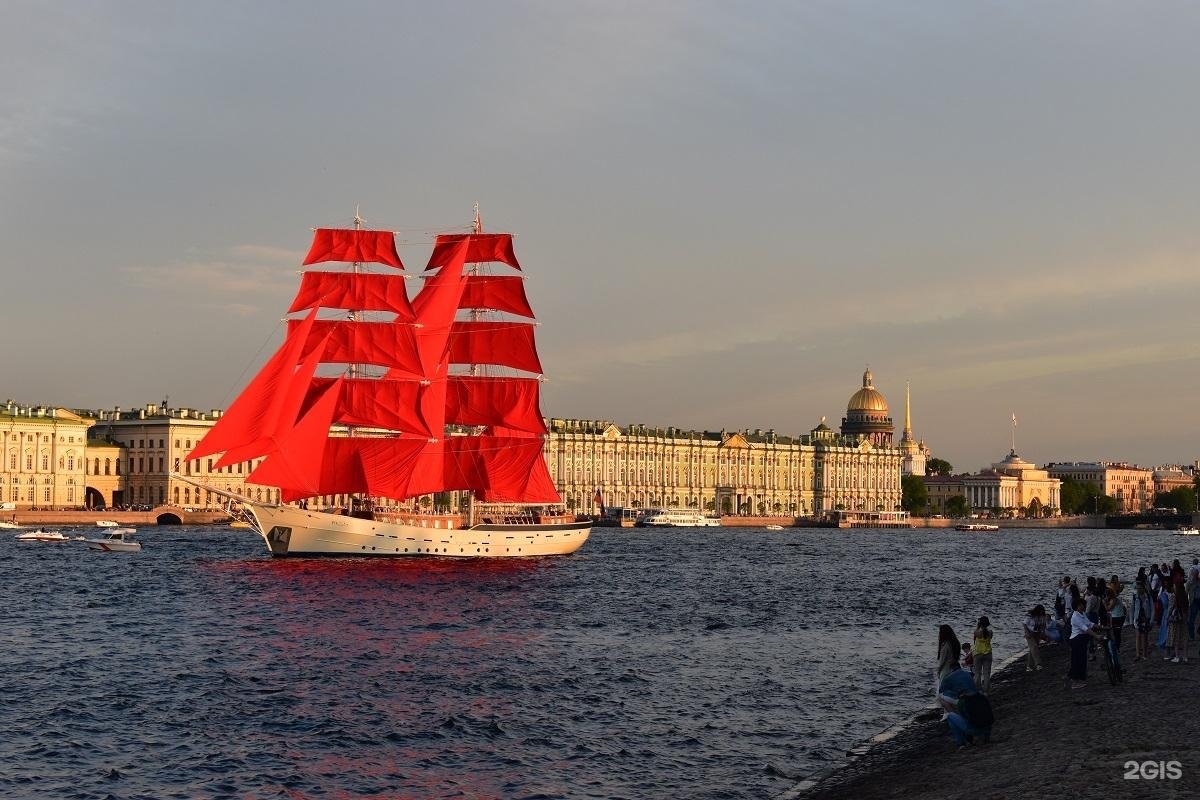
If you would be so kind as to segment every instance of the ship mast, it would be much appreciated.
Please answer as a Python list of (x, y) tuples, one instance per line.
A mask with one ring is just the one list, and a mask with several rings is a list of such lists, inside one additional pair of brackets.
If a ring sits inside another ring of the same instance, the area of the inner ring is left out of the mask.
[[(466, 526), (471, 528), (475, 523), (475, 509), (474, 505), (475, 495), (474, 491), (468, 489), (467, 498), (467, 505)], [(482, 223), (479, 203), (475, 202), (473, 208), (474, 215), (472, 226), (472, 234), (482, 234)], [(481, 318), (482, 312), (475, 307), (469, 310), (469, 317), (472, 322), (476, 322)], [(480, 274), (481, 265), (475, 261), (468, 269), (468, 275), (475, 276)], [(474, 376), (480, 375), (480, 364), (469, 364), (469, 375)]]

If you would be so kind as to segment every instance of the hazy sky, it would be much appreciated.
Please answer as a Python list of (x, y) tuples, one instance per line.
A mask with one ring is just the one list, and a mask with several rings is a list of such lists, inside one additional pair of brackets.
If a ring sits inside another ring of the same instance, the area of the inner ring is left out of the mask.
[(282, 337), (279, 328), (312, 227), (348, 225), (358, 204), (369, 226), (408, 232), (401, 254), (415, 273), (429, 256), (428, 231), (465, 225), (477, 200), (489, 229), (517, 231), (546, 374), (544, 413), (651, 425), (806, 432), (824, 415), (837, 424), (868, 363), (902, 425), (904, 380), (912, 380), (915, 431), (956, 467), (976, 469), (1005, 455), (1015, 411), (1018, 449), (1029, 460), (1189, 461), (1200, 456), (1200, 162), (1199, 158), (1200, 8), (1190, 3), (1077, 2), (495, 3), (4, 3), (0, 44), (0, 333), (4, 337), (3, 392), (19, 402), (86, 407), (137, 406), (169, 395), (173, 406), (224, 407)]

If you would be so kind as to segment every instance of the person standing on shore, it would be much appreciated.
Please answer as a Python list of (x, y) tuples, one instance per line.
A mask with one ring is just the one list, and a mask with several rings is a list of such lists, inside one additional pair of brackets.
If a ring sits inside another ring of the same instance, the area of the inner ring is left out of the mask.
[(1169, 611), (1171, 595), (1168, 589), (1168, 580), (1165, 575), (1159, 589), (1157, 609), (1158, 616), (1156, 620), (1159, 627), (1156, 645), (1160, 650), (1166, 650), (1169, 624)]
[(1045, 608), (1039, 604), (1029, 611), (1023, 625), (1023, 633), (1028, 648), (1027, 661), (1027, 671), (1042, 670), (1040, 643), (1046, 639), (1047, 619)]
[(981, 616), (973, 633), (972, 654), (973, 663), (972, 670), (974, 680), (979, 691), (988, 694), (990, 690), (990, 678), (992, 663), (992, 644), (993, 632), (990, 626), (990, 619), (986, 616)]
[(1156, 597), (1162, 583), (1159, 566), (1152, 563), (1149, 574), (1149, 580), (1148, 584), (1150, 590)]
[(1189, 640), (1194, 640), (1197, 632), (1196, 627), (1197, 618), (1200, 613), (1200, 558), (1193, 558), (1193, 564), (1189, 571), (1189, 583), (1185, 585), (1189, 586), (1189, 603), (1188, 632)]
[[(1118, 653), (1121, 647), (1122, 632), (1125, 625), (1127, 610), (1123, 600), (1120, 595), (1119, 589), (1114, 591), (1111, 582), (1106, 597), (1105, 606), (1109, 616), (1113, 640)], [(1121, 585), (1116, 581), (1118, 587)]]
[(942, 624), (939, 629), (937, 676), (937, 684), (940, 686), (942, 680), (951, 672), (959, 667), (959, 654), (961, 646), (958, 639), (949, 625)]
[(1070, 668), (1068, 674), (1071, 684), (1071, 688), (1082, 688), (1086, 685), (1087, 659), (1088, 642), (1092, 639), (1091, 633), (1096, 630), (1096, 626), (1087, 616), (1084, 610), (1086, 606), (1084, 600), (1080, 599), (1075, 601), (1074, 609), (1070, 619), (1071, 626), (1070, 645)]
[(1175, 655), (1168, 659), (1173, 663), (1187, 662), (1187, 639), (1185, 630), (1188, 608), (1188, 598), (1183, 584), (1177, 584), (1172, 592), (1167, 616), (1169, 625), (1167, 646)]
[(1149, 634), (1153, 624), (1154, 614), (1154, 602), (1149, 592), (1144, 578), (1139, 578), (1136, 583), (1132, 611), (1132, 617), (1135, 628), (1135, 661), (1149, 657)]

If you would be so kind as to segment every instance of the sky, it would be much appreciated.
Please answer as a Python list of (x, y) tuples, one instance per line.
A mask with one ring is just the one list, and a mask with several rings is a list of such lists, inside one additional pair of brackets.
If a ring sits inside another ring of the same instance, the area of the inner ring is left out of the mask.
[(199, 409), (225, 407), (283, 338), (281, 325), (313, 227), (349, 226), (357, 206), (369, 227), (399, 231), (401, 257), (419, 273), (436, 230), (463, 228), (479, 201), (487, 229), (516, 231), (546, 376), (544, 414), (709, 430), (759, 428), (795, 435), (842, 416), (867, 364), (901, 428), (905, 380), (911, 382), (915, 433), (958, 469), (978, 469), (1006, 455), (1017, 414), (1016, 449), (1029, 461), (1122, 460), (1152, 465), (1200, 459), (1200, 192), (1198, 80), (1200, 7), (1182, 2), (820, 2), (72, 3), (7, 0), (0, 40), (0, 328), (4, 393), (19, 403), (86, 408), (132, 407), (158, 401)]

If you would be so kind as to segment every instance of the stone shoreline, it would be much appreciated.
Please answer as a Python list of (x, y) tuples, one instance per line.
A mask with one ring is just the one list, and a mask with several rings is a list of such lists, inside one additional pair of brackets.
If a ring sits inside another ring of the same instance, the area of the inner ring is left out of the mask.
[[(993, 674), (991, 697), (996, 718), (991, 744), (956, 749), (938, 712), (931, 709), (868, 742), (846, 766), (814, 781), (805, 781), (777, 796), (777, 800), (872, 800), (886, 798), (962, 798), (996, 800), (1074, 796), (1082, 790), (1100, 790), (1104, 797), (1196, 798), (1200, 777), (1200, 664), (1194, 643), (1189, 664), (1166, 662), (1156, 649), (1148, 660), (1133, 662), (1133, 629), (1127, 627), (1122, 655), (1126, 680), (1112, 687), (1099, 660), (1090, 663), (1087, 688), (1071, 689), (1066, 684), (1068, 649), (1060, 645), (1043, 646), (1043, 671), (1027, 673), (1023, 656), (1012, 660), (1010, 666)], [(1179, 778), (1152, 777), (1160, 762), (1178, 762)]]

